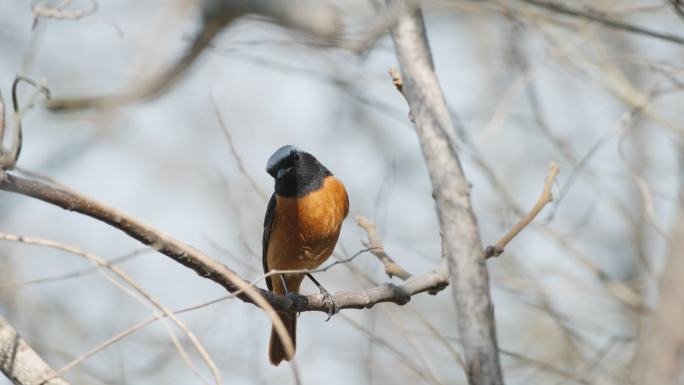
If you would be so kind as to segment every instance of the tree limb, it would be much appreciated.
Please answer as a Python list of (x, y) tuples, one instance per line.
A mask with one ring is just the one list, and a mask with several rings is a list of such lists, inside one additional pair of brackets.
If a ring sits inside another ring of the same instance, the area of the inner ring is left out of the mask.
[(503, 383), (499, 361), (492, 302), (489, 295), (488, 275), (476, 220), (471, 208), (469, 195), (470, 187), (463, 174), (454, 142), (454, 129), (434, 69), (423, 20), (421, 9), (411, 11), (404, 1), (399, 0), (398, 4), (403, 4), (404, 10), (395, 27), (391, 29), (403, 80), (402, 91), (408, 102), (432, 183), (443, 239), (444, 251), (448, 264), (453, 293), (458, 314), (458, 326), (462, 339), (468, 379), (471, 385), (498, 385)]
[[(329, 312), (329, 306), (323, 295), (319, 294), (305, 296), (297, 295), (282, 296), (254, 286), (249, 282), (240, 277), (226, 266), (214, 260), (200, 251), (181, 242), (125, 214), (91, 199), (69, 190), (60, 188), (0, 171), (0, 189), (35, 198), (62, 208), (92, 217), (124, 232), (135, 239), (194, 271), (199, 275), (217, 283), (243, 301), (267, 309), (271, 306), (274, 310), (300, 312), (312, 311)], [(402, 305), (407, 303), (413, 295), (427, 291), (433, 293), (441, 290), (448, 285), (448, 276), (446, 266), (442, 265), (433, 271), (418, 277), (411, 278), (401, 285), (385, 284), (358, 292), (336, 292), (334, 297), (340, 309), (352, 308), (356, 309), (369, 308), (380, 302), (390, 302)]]
[(644, 384), (673, 385), (681, 384), (681, 379), (684, 372), (684, 309), (681, 302), (684, 297), (684, 241), (684, 191), (683, 189), (678, 222), (672, 232), (669, 255), (665, 264), (660, 284), (660, 299), (647, 332), (641, 336), (637, 352), (637, 383)]
[(14, 385), (33, 385), (37, 384), (52, 385), (69, 385), (66, 381), (60, 378), (53, 378), (47, 381), (45, 379), (50, 378), (55, 372), (19, 335), (17, 331), (0, 315), (0, 369)]

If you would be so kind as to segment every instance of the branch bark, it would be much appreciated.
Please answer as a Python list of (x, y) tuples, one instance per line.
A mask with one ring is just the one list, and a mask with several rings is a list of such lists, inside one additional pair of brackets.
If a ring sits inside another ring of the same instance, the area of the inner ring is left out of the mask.
[(403, 4), (403, 14), (391, 31), (403, 78), (402, 91), (408, 102), (432, 183), (449, 271), (455, 303), (458, 313), (458, 325), (463, 344), (468, 380), (471, 385), (503, 384), (498, 354), (493, 309), (489, 293), (488, 275), (476, 220), (471, 208), (469, 195), (470, 187), (462, 172), (454, 140), (454, 129), (434, 69), (421, 10), (409, 8), (404, 1), (399, 0), (398, 4)]
[[(673, 232), (670, 245), (670, 254), (664, 268), (661, 280), (660, 295), (660, 302), (654, 313), (653, 319), (648, 332), (641, 336), (637, 357), (637, 369), (638, 384), (679, 385), (684, 372), (684, 308), (681, 303), (684, 296), (684, 241), (684, 209), (680, 209), (678, 224)], [(684, 198), (681, 202), (684, 206)]]
[[(238, 275), (226, 266), (214, 260), (200, 251), (181, 242), (121, 212), (72, 191), (10, 174), (0, 170), (0, 189), (38, 199), (70, 211), (76, 212), (92, 217), (124, 232), (135, 239), (194, 271), (199, 275), (217, 283), (243, 301), (265, 308), (264, 303), (279, 311), (291, 311), (295, 312), (318, 311), (328, 313), (329, 307), (322, 294), (281, 296), (255, 286)], [(334, 297), (340, 309), (352, 308), (356, 309), (369, 308), (378, 303), (389, 302), (401, 305), (408, 303), (413, 295), (424, 292), (436, 293), (448, 285), (448, 276), (446, 266), (441, 265), (436, 269), (419, 277), (413, 277), (401, 285), (385, 284), (358, 292), (336, 292)], [(252, 293), (245, 292), (248, 288)]]
[(55, 372), (19, 335), (17, 331), (0, 315), (0, 369), (14, 385), (33, 385), (37, 384), (50, 385), (69, 385), (66, 381), (60, 378), (53, 378), (47, 381), (45, 379), (50, 378)]

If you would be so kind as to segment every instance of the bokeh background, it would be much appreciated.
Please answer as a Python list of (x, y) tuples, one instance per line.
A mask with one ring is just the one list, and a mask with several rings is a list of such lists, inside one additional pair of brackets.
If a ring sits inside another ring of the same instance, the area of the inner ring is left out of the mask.
[[(681, 116), (684, 52), (682, 45), (558, 14), (522, 1), (430, 1), (423, 4), (436, 70), (455, 121), (463, 166), (472, 186), (472, 199), (484, 244), (494, 244), (536, 201), (552, 160), (562, 169), (554, 190), (555, 201), (499, 257), (488, 261), (504, 375), (508, 384), (630, 384), (636, 347), (657, 301), (659, 276), (668, 253), (667, 240), (679, 212), (679, 150), (684, 127)], [(261, 276), (261, 226), (272, 181), (264, 170), (267, 158), (281, 145), (294, 144), (314, 154), (346, 184), (352, 206), (334, 257), (345, 258), (364, 248), (365, 233), (353, 221), (360, 214), (375, 221), (388, 254), (416, 275), (433, 269), (440, 261), (440, 236), (430, 183), (404, 98), (394, 89), (386, 70), (397, 65), (391, 40), (386, 34), (362, 54), (328, 45), (249, 16), (222, 32), (179, 83), (161, 98), (105, 111), (54, 114), (38, 106), (25, 115), (20, 170), (42, 174), (135, 217), (211, 255), (250, 280)], [(12, 81), (18, 72), (45, 82), (55, 97), (111, 93), (154, 76), (182, 53), (199, 25), (199, 7), (193, 0), (99, 1), (96, 13), (79, 19), (40, 19), (35, 28), (31, 1), (0, 1), (0, 90), (9, 104)], [(326, 322), (322, 313), (300, 315), (297, 358), (303, 382), (335, 384), (464, 383), (452, 293), (446, 289), (435, 296), (419, 294), (403, 307), (385, 303), (364, 311), (346, 310)], [(154, 315), (153, 311), (113, 285), (84, 258), (45, 248), (0, 242), (0, 311), (53, 368), (59, 368), (119, 332)], [(102, 223), (29, 198), (4, 192), (0, 194), (0, 231), (51, 239), (118, 261), (117, 265), (168, 307), (178, 309), (207, 302), (225, 295), (221, 288)], [(225, 300), (179, 316), (207, 348), (228, 384), (294, 383), (289, 366), (271, 367), (266, 356), (270, 322), (260, 309), (236, 300)], [(177, 353), (166, 328), (158, 321), (103, 350), (66, 374), (71, 383), (202, 383)], [(666, 1), (597, 1), (571, 3), (578, 8), (590, 5), (609, 17), (658, 31), (684, 36), (684, 21)], [(360, 290), (388, 280), (376, 258), (367, 253), (318, 276), (328, 290)], [(381, 7), (369, 0), (335, 1), (350, 40), (359, 39), (380, 22)], [(172, 327), (204, 379), (211, 379), (208, 370), (182, 333)], [(67, 10), (90, 9), (92, 2), (74, 0)], [(214, 103), (222, 117), (236, 151), (218, 121)], [(29, 86), (20, 88), (23, 101), (33, 92)], [(239, 170), (237, 157), (257, 187)], [(305, 282), (303, 292), (314, 293), (316, 288)]]

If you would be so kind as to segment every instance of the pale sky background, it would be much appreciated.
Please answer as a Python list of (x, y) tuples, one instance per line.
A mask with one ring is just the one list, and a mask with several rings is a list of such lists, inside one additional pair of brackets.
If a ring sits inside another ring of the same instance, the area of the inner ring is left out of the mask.
[[(525, 210), (536, 200), (552, 160), (562, 167), (555, 194), (566, 187), (575, 163), (600, 143), (558, 206), (548, 207), (536, 223), (513, 241), (501, 257), (488, 261), (500, 348), (571, 370), (583, 368), (565, 366), (571, 353), (557, 326), (540, 307), (539, 287), (576, 336), (581, 353), (602, 363), (583, 370), (589, 376), (602, 370), (617, 376), (629, 370), (629, 353), (640, 318), (610, 295), (593, 273), (576, 258), (579, 252), (613, 279), (653, 299), (654, 280), (639, 262), (634, 230), (645, 233), (642, 253), (657, 272), (667, 249), (663, 238), (643, 218), (640, 196), (628, 167), (644, 167), (657, 223), (668, 230), (676, 210), (677, 164), (673, 135), (653, 118), (641, 118), (631, 131), (615, 129), (629, 107), (613, 91), (629, 84), (644, 93), (666, 81), (646, 63), (682, 64), (682, 46), (582, 24), (582, 29), (554, 28), (543, 22), (523, 26), (523, 36), (513, 36), (511, 22), (488, 6), (466, 1), (442, 2), (427, 7), (426, 22), (437, 70), (449, 107), (459, 116), (471, 143), (461, 143), (463, 169), (473, 185), (472, 198), (484, 245), (494, 243), (517, 219), (474, 161), (473, 149), (479, 151), (516, 201)], [(280, 28), (250, 18), (223, 32), (182, 81), (161, 98), (103, 113), (84, 112), (56, 115), (36, 107), (24, 119), (24, 144), (19, 166), (50, 176), (84, 194), (127, 213), (211, 255), (250, 280), (261, 275), (261, 232), (266, 203), (238, 171), (209, 99), (213, 94), (247, 169), (263, 191), (272, 192), (272, 181), (264, 170), (268, 156), (281, 145), (294, 144), (314, 154), (346, 184), (352, 206), (336, 251), (347, 256), (363, 248), (364, 235), (353, 220), (359, 214), (375, 220), (388, 252), (414, 275), (431, 270), (440, 261), (439, 230), (427, 173), (404, 99), (395, 91), (386, 69), (398, 65), (388, 36), (362, 58), (341, 49), (313, 47)], [(0, 1), (0, 90), (8, 103), (15, 73), (23, 73), (46, 82), (55, 96), (107, 93), (156, 73), (184, 49), (197, 26), (197, 11), (182, 1), (99, 1), (98, 13), (81, 20), (42, 20), (33, 34), (30, 1)], [(458, 351), (456, 320), (450, 289), (436, 295), (418, 294), (405, 308), (385, 303), (366, 311), (346, 310), (324, 323), (324, 313), (306, 313), (299, 316), (297, 356), (304, 384), (464, 383), (463, 370), (415, 314), (426, 320)], [(10, 288), (5, 285), (59, 275), (90, 266), (86, 260), (48, 249), (0, 242), (0, 311), (55, 369), (153, 313), (96, 273), (72, 279)], [(287, 364), (271, 368), (266, 355), (270, 324), (258, 308), (231, 299), (181, 316), (212, 355), (226, 384), (293, 383)], [(179, 357), (162, 326), (156, 322), (91, 358), (65, 377), (73, 383), (139, 384), (144, 383), (201, 384)], [(0, 231), (53, 239), (111, 259), (141, 247), (126, 235), (94, 220), (25, 197), (2, 192), (0, 202)], [(221, 288), (162, 255), (149, 252), (119, 265), (141, 285), (173, 310), (202, 303), (225, 294)], [(549, 130), (565, 143), (575, 160), (565, 157), (540, 133), (511, 51), (513, 42), (522, 48), (532, 69), (530, 76)], [(508, 384), (572, 383), (503, 354), (504, 372)], [(684, 36), (684, 23), (665, 6), (630, 16), (627, 21)], [(370, 285), (340, 265), (318, 277), (329, 291), (363, 289)], [(363, 0), (338, 2), (346, 25), (361, 30), (374, 22), (373, 8)], [(653, 116), (681, 127), (681, 92), (673, 92), (651, 104)], [(390, 349), (371, 341), (357, 324), (392, 343), (433, 381), (422, 379)], [(388, 281), (375, 257), (365, 253), (352, 263), (378, 282)], [(205, 366), (183, 338), (203, 376), (210, 378)], [(643, 226), (631, 226), (626, 218), (633, 217)], [(316, 289), (307, 282), (302, 289), (311, 294)]]

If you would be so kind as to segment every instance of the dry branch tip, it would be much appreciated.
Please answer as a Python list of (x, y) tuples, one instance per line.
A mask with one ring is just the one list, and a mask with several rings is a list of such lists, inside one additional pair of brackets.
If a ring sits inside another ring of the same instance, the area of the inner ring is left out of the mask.
[(555, 162), (552, 162), (544, 184), (543, 190), (537, 201), (531, 210), (515, 225), (494, 245), (487, 246), (484, 251), (484, 258), (487, 259), (492, 257), (496, 257), (503, 253), (504, 249), (510, 241), (518, 235), (525, 227), (529, 225), (539, 213), (545, 205), (553, 201), (552, 187), (560, 170), (558, 166)]
[(385, 251), (376, 230), (374, 223), (360, 215), (355, 218), (357, 223), (367, 234), (369, 240), (365, 243), (368, 248), (380, 261), (384, 265), (386, 274), (391, 278), (395, 276), (405, 281), (413, 276), (393, 260)]

